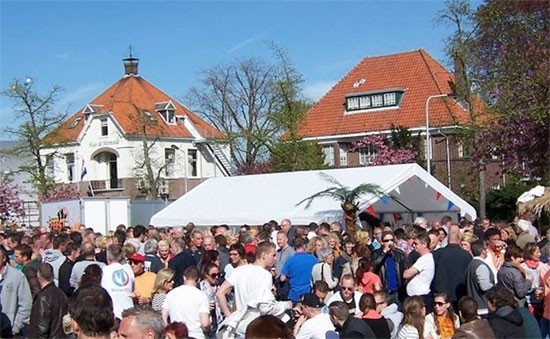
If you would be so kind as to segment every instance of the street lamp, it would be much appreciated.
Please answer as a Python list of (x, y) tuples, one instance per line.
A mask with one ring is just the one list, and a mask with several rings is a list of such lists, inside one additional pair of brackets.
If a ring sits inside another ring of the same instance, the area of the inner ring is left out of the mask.
[(431, 99), (436, 98), (448, 97), (451, 94), (440, 94), (436, 95), (433, 95), (428, 97), (426, 101), (425, 107), (426, 129), (426, 143), (427, 165), (427, 170), (430, 175), (431, 173), (431, 141), (429, 127), (429, 103)]
[(184, 150), (182, 150), (177, 146), (173, 144), (169, 147), (172, 148), (174, 150), (178, 150), (182, 152), (184, 156), (184, 193), (185, 195), (188, 191), (188, 181), (187, 170), (188, 162), (187, 164), (186, 154)]

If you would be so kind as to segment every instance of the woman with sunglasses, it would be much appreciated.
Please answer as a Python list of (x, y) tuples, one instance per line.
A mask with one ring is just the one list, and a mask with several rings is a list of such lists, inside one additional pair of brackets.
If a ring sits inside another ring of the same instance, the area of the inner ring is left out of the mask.
[(428, 339), (428, 337), (424, 335), (426, 309), (422, 297), (416, 296), (405, 298), (403, 305), (403, 320), (397, 338), (400, 339)]
[(223, 320), (222, 313), (218, 302), (216, 298), (216, 293), (219, 287), (218, 280), (219, 282), (220, 271), (218, 266), (214, 263), (209, 263), (203, 266), (202, 275), (203, 279), (200, 281), (199, 286), (200, 290), (204, 292), (208, 297), (210, 304), (211, 326), (211, 330), (209, 338), (216, 338), (217, 325)]
[(152, 292), (152, 306), (153, 310), (158, 311), (162, 311), (162, 306), (166, 297), (167, 293), (173, 289), (174, 285), (174, 271), (168, 268), (162, 268), (157, 274), (155, 279), (154, 286)]
[(431, 334), (432, 339), (448, 339), (452, 338), (456, 330), (460, 325), (459, 317), (454, 313), (448, 293), (443, 292), (434, 294), (434, 312), (427, 315), (425, 322), (426, 327), (425, 332)]

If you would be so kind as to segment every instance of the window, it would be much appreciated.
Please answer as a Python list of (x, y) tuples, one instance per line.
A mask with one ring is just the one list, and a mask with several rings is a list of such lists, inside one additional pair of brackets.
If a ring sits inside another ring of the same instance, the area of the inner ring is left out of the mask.
[(169, 177), (173, 175), (174, 171), (175, 155), (175, 149), (170, 148), (166, 148), (165, 151), (165, 175)]
[(378, 150), (374, 147), (370, 145), (368, 145), (359, 148), (359, 163), (363, 165), (372, 163), (374, 159), (375, 159), (378, 153)]
[(49, 178), (53, 178), (54, 176), (54, 155), (52, 154), (50, 154), (46, 156), (46, 162), (45, 164), (46, 174)]
[(101, 119), (101, 136), (107, 136), (108, 134), (108, 120), (106, 119)]
[(378, 95), (374, 95), (371, 97), (372, 103), (372, 107), (382, 107), (383, 105), (383, 98), (382, 94), (376, 94)]
[(196, 149), (189, 149), (188, 152), (188, 166), (189, 172), (188, 170), (188, 175), (195, 177), (198, 175), (197, 167), (198, 163), (197, 158), (198, 160), (198, 154)]
[(74, 180), (75, 163), (74, 159), (74, 153), (69, 153), (65, 155), (66, 167), (67, 179), (69, 182), (73, 182)]
[(334, 151), (334, 147), (332, 146), (323, 146), (323, 151), (325, 155), (325, 164), (329, 165), (330, 166), (334, 166), (335, 162)]
[(80, 121), (81, 119), (81, 117), (77, 117), (71, 124), (69, 128), (71, 128), (71, 129), (76, 127)]
[(171, 109), (169, 109), (160, 111), (159, 112), (167, 123), (174, 123), (176, 122), (175, 117), (175, 111)]
[(377, 108), (381, 108), (398, 106), (404, 92), (403, 90), (393, 90), (395, 91), (383, 92), (379, 92), (363, 94), (352, 94), (346, 97), (346, 111), (353, 111), (368, 110)]
[(339, 165), (342, 166), (347, 166), (347, 145), (343, 144), (342, 143), (339, 147)]

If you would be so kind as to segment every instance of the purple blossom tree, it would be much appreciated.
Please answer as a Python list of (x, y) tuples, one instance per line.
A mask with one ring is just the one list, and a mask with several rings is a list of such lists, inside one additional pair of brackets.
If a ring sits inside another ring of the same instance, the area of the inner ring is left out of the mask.
[(42, 196), (41, 201), (43, 202), (47, 202), (65, 200), (77, 199), (81, 197), (79, 193), (72, 185), (63, 185), (49, 190)]
[(384, 135), (380, 134), (366, 136), (366, 137), (352, 144), (349, 150), (353, 152), (362, 147), (370, 146), (376, 149), (377, 153), (373, 160), (365, 165), (368, 166), (375, 166), (395, 164), (413, 163), (417, 161), (418, 155), (418, 151), (412, 142), (408, 142), (403, 144), (398, 147), (393, 147), (391, 140)]
[(23, 200), (19, 197), (19, 189), (17, 185), (12, 183), (12, 179), (8, 176), (3, 176), (0, 180), (0, 223), (3, 225), (9, 225), (13, 224), (18, 223), (19, 219), (25, 216), (24, 204)]

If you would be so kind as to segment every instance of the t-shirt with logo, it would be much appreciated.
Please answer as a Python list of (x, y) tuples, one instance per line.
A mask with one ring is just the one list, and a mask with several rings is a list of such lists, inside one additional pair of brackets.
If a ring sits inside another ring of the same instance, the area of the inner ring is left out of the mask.
[(102, 268), (103, 273), (101, 285), (109, 294), (113, 302), (113, 309), (115, 316), (121, 319), (121, 315), (123, 310), (133, 307), (132, 293), (134, 288), (134, 273), (128, 264), (123, 265), (119, 263), (112, 263)]

